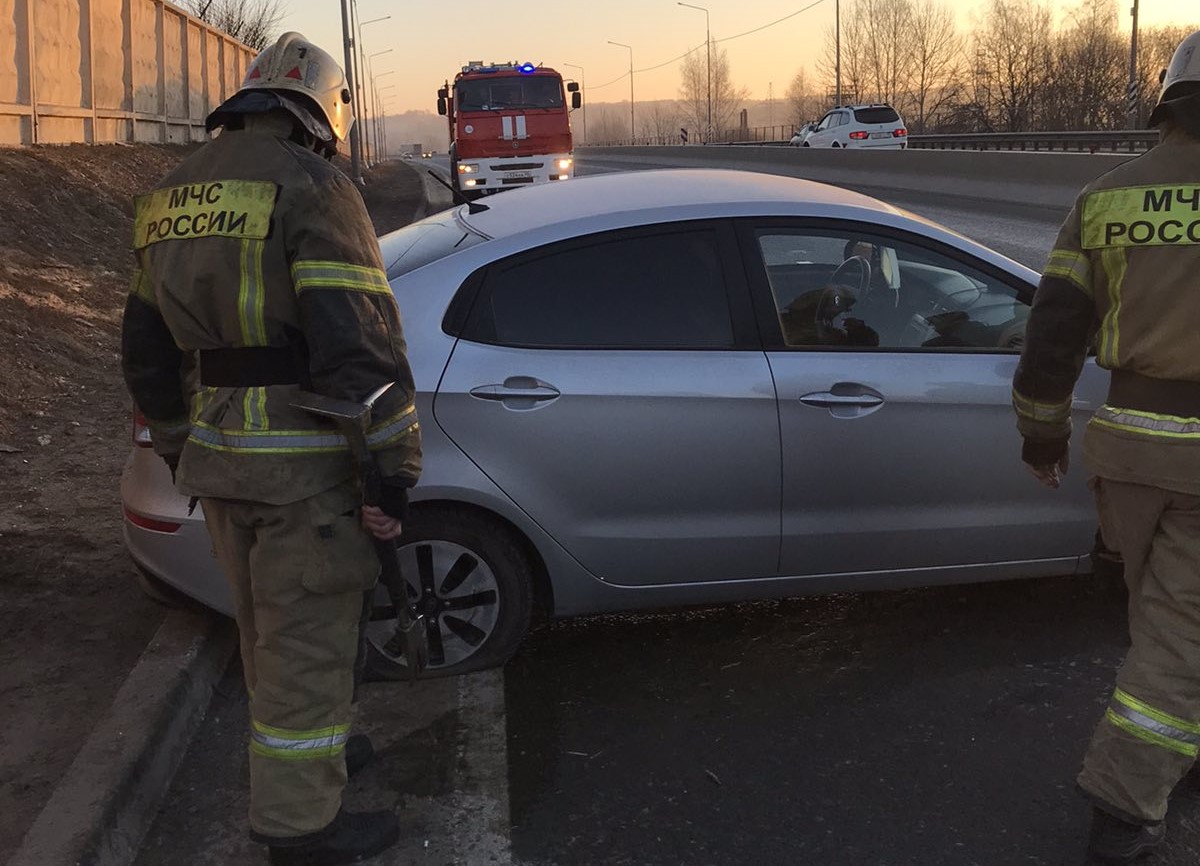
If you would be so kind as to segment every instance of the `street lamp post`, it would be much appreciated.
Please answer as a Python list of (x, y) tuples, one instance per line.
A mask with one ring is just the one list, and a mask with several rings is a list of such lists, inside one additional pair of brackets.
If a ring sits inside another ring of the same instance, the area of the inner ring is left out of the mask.
[[(352, 31), (350, 25), (349, 6), (350, 0), (341, 0), (345, 72), (347, 83), (347, 88), (352, 95), (355, 91), (355, 77), (353, 73), (353, 59), (354, 47)], [(361, 169), (360, 140), (359, 123), (354, 123), (351, 128), (350, 133), (351, 163), (351, 174), (354, 181), (361, 185), (363, 181)]]
[(584, 68), (578, 65), (564, 62), (563, 67), (574, 68), (579, 69), (581, 76), (581, 96), (583, 103), (583, 116), (582, 120), (583, 132), (583, 140), (587, 142), (587, 131), (586, 126), (587, 108), (588, 102), (586, 94), (586, 86)]
[(836, 88), (835, 97), (837, 105), (842, 105), (841, 80), (841, 64), (840, 41), (840, 0), (835, 0), (835, 42), (836, 46), (835, 50), (836, 58), (835, 64), (836, 68)]
[[(371, 98), (370, 100), (372, 121), (377, 121), (378, 115), (378, 101), (375, 96), (376, 88), (376, 77), (373, 72), (373, 62), (374, 58), (386, 54), (391, 53), (394, 49), (389, 48), (382, 51), (366, 56), (366, 65), (370, 79), (369, 85), (371, 89)], [(379, 141), (377, 134), (372, 141), (372, 153), (377, 157)]]
[(631, 145), (636, 137), (634, 121), (634, 87), (633, 48), (629, 45), (611, 40), (607, 43), (620, 47), (628, 48), (629, 54), (630, 99), (631, 105)]
[[(389, 70), (374, 77), (374, 83), (376, 84), (375, 99), (375, 104), (377, 108), (380, 106), (382, 93), (396, 86), (391, 84), (381, 89), (377, 85), (379, 79), (395, 74), (395, 70)], [(375, 138), (377, 149), (383, 145), (381, 131), (383, 127), (383, 116), (381, 112), (377, 110), (376, 115)], [(384, 155), (386, 156), (386, 150), (383, 150)]]
[[(358, 65), (356, 76), (358, 80), (358, 96), (360, 101), (364, 125), (369, 129), (369, 122), (368, 115), (373, 115), (373, 110), (368, 110), (367, 90), (368, 84), (364, 86), (362, 71), (366, 65), (366, 57), (363, 46), (362, 30), (365, 26), (390, 19), (390, 15), (372, 19), (357, 24), (357, 48), (356, 61)], [(374, 149), (371, 145), (370, 139), (368, 135), (364, 140), (367, 145), (367, 163), (370, 164)], [(352, 0), (355, 4), (356, 9), (357, 0)]]
[(712, 70), (711, 63), (711, 36), (709, 10), (705, 7), (678, 1), (677, 5), (705, 12), (706, 20), (706, 48), (707, 58), (706, 62), (707, 74), (707, 130), (705, 138), (706, 143), (712, 139), (712, 109), (711, 74)]
[(1129, 82), (1127, 91), (1128, 111), (1128, 128), (1135, 129), (1140, 126), (1140, 98), (1137, 66), (1138, 48), (1138, 17), (1139, 5), (1138, 0), (1133, 0), (1131, 11), (1132, 21)]
[[(386, 115), (386, 111), (382, 111), (377, 118), (376, 135), (376, 139), (385, 158), (388, 154), (386, 143), (386, 127), (385, 123)], [(382, 88), (378, 89), (376, 93), (377, 104), (382, 104), (386, 98), (384, 94), (397, 89), (395, 84)]]

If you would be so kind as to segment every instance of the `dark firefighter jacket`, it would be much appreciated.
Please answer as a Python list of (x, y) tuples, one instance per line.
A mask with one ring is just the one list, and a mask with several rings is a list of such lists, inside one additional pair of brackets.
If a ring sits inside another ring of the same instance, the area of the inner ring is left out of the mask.
[[(1106, 174), (1084, 189), (1060, 231), (1032, 305), (1022, 356), (1014, 379), (1013, 398), (1027, 463), (1047, 465), (1064, 454), (1071, 431), (1072, 392), (1090, 347), (1100, 365), (1112, 371), (1111, 392), (1089, 422), (1084, 442), (1085, 461), (1091, 474), (1200, 495), (1200, 136), (1193, 123), (1169, 125), (1161, 142), (1147, 153)], [(1200, 118), (1200, 105), (1189, 99), (1189, 106)]]
[[(420, 439), (413, 399), (414, 389), (397, 307), (383, 272), (378, 242), (360, 195), (349, 179), (316, 154), (288, 141), (290, 122), (269, 116), (248, 118), (246, 130), (227, 131), (185, 160), (151, 193), (136, 200), (134, 234), (136, 268), (123, 322), (123, 371), (132, 396), (149, 423), (156, 451), (171, 461), (178, 457), (177, 486), (187, 495), (287, 504), (317, 494), (352, 476), (348, 445), (330, 423), (289, 405), (300, 387), (343, 400), (361, 401), (382, 384), (395, 383), (376, 404), (368, 437), (384, 475), (403, 487), (415, 483), (420, 469)], [(205, 367), (222, 360), (216, 386)], [(254, 346), (259, 354), (211, 351)]]

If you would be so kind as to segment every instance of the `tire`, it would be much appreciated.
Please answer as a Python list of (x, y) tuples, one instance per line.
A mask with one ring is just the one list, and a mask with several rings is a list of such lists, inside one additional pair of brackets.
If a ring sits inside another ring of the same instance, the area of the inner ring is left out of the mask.
[[(449, 676), (501, 666), (513, 655), (529, 628), (533, 601), (533, 576), (530, 562), (507, 527), (467, 509), (452, 506), (418, 507), (414, 509), (397, 544), (409, 589), (420, 593), (416, 606), (425, 614), (430, 647), (429, 667), (421, 675), (425, 679)], [(376, 609), (367, 628), (367, 671), (372, 679), (408, 680), (408, 669), (394, 642), (394, 621), (386, 592), (380, 586), (376, 591)], [(476, 602), (466, 607), (457, 607), (467, 600)]]
[(806, 141), (804, 142), (803, 142), (801, 146), (806, 148), (811, 147), (810, 143)]
[(832, 143), (831, 147), (834, 148), (841, 148), (842, 146), (841, 144), (836, 141)]

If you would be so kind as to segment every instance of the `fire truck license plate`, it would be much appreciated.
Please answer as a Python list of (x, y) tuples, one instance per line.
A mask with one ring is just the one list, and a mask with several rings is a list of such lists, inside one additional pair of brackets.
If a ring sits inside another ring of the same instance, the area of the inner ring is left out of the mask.
[(506, 171), (503, 176), (507, 179), (531, 178), (533, 174), (529, 171)]

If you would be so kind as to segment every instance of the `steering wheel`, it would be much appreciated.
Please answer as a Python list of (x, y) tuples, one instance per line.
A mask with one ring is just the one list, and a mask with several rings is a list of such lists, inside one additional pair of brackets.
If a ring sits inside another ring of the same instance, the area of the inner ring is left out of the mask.
[(871, 275), (872, 275), (871, 266), (867, 259), (861, 256), (854, 255), (849, 257), (838, 266), (830, 277), (830, 283), (834, 285), (841, 285), (853, 288), (853, 283), (846, 280), (846, 276), (852, 271), (858, 269), (859, 279), (857, 298), (860, 301), (866, 298), (870, 291)]

